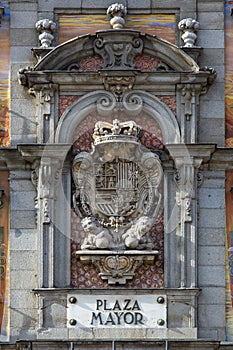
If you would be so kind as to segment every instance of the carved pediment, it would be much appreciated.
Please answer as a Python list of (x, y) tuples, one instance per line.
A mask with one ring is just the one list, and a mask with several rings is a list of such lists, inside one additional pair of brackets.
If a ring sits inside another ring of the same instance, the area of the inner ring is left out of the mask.
[(98, 54), (103, 61), (102, 70), (116, 70), (118, 69), (129, 70), (135, 69), (134, 59), (137, 55), (144, 54), (157, 58), (160, 63), (175, 71), (197, 72), (199, 68), (195, 61), (176, 46), (166, 41), (154, 36), (146, 34), (142, 34), (136, 31), (124, 29), (120, 30), (112, 30), (100, 31), (93, 35), (87, 35), (73, 39), (56, 47), (41, 60), (34, 68), (35, 71), (54, 70), (66, 70), (70, 67), (78, 65), (79, 61), (85, 57), (90, 57)]
[[(170, 83), (174, 84), (174, 81), (183, 80), (186, 82), (194, 83), (194, 79), (205, 86), (213, 81), (217, 73), (207, 69), (200, 69), (196, 61), (181, 49), (174, 45), (164, 40), (152, 35), (146, 34), (142, 34), (136, 31), (123, 29), (119, 30), (111, 29), (113, 30), (100, 31), (93, 35), (86, 35), (77, 37), (62, 44), (49, 51), (34, 67), (21, 68), (18, 74), (19, 82), (23, 85), (35, 89), (41, 89), (42, 84), (79, 84), (88, 81), (89, 85), (96, 84), (102, 84), (102, 80), (101, 75), (113, 73), (122, 74), (138, 74), (141, 72), (150, 72), (150, 74), (156, 74), (155, 79), (159, 79), (161, 86), (161, 79), (157, 72), (162, 75), (167, 74)], [(173, 75), (177, 72), (177, 78)], [(99, 73), (98, 77), (95, 72)], [(183, 79), (180, 74), (184, 75)], [(172, 71), (172, 75), (168, 74)]]

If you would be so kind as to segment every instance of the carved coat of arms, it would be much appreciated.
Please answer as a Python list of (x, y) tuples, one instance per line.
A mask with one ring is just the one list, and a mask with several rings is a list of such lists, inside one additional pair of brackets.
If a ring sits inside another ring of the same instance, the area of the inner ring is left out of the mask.
[(161, 195), (159, 188), (162, 176), (162, 169), (158, 155), (149, 151), (138, 141), (141, 129), (134, 121), (121, 122), (115, 118), (112, 124), (100, 121), (96, 123), (93, 136), (94, 144), (90, 153), (82, 152), (75, 157), (73, 163), (73, 176), (76, 188), (74, 195), (74, 207), (77, 214), (81, 216), (85, 237), (81, 245), (81, 250), (110, 250), (114, 251), (137, 250), (152, 250), (153, 246), (148, 233), (157, 215), (161, 205)]

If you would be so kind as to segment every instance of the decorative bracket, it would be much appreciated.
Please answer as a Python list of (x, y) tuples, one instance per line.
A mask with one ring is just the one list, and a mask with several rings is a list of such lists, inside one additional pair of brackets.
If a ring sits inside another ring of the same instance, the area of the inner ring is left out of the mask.
[(156, 251), (138, 251), (134, 250), (122, 252), (116, 251), (81, 251), (76, 251), (76, 256), (79, 257), (82, 262), (91, 263), (97, 267), (100, 276), (102, 280), (107, 280), (109, 285), (118, 284), (125, 284), (128, 280), (132, 280), (134, 276), (136, 271), (139, 267), (145, 263), (149, 264), (153, 264), (155, 257), (160, 252)]

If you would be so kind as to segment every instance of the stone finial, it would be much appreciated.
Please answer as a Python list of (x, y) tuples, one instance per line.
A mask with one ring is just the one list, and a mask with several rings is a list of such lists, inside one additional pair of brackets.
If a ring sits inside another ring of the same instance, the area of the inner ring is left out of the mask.
[(51, 47), (52, 42), (54, 38), (55, 37), (51, 34), (55, 32), (56, 25), (54, 22), (48, 19), (42, 19), (42, 20), (37, 21), (35, 26), (38, 32), (40, 33), (39, 38), (41, 45), (42, 48), (46, 48)]
[(111, 15), (111, 17), (113, 17), (110, 21), (110, 23), (114, 30), (115, 29), (120, 29), (124, 27), (125, 23), (124, 17), (125, 17), (127, 13), (127, 8), (122, 4), (116, 3), (111, 5), (110, 5), (107, 10), (107, 15)]
[(197, 37), (196, 33), (199, 28), (199, 22), (191, 18), (188, 18), (181, 20), (178, 25), (178, 28), (183, 32), (182, 36), (181, 36), (184, 42), (184, 47), (195, 47), (195, 41)]

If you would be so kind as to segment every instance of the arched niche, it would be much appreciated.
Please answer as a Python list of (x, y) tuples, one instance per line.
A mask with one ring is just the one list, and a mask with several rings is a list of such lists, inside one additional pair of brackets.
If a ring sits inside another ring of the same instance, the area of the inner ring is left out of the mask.
[[(97, 111), (100, 117), (109, 116), (116, 117), (115, 110), (117, 104), (112, 93), (104, 91), (96, 91), (87, 94), (71, 104), (63, 114), (58, 123), (55, 135), (55, 143), (67, 143), (71, 144), (74, 140), (74, 133), (79, 124), (84, 120), (86, 115), (94, 111)], [(163, 101), (147, 92), (134, 90), (136, 91), (125, 94), (122, 103), (125, 111), (130, 121), (130, 118), (138, 114), (142, 109), (152, 117), (159, 126), (161, 128), (164, 144), (180, 144), (180, 130), (175, 116), (167, 105)]]

